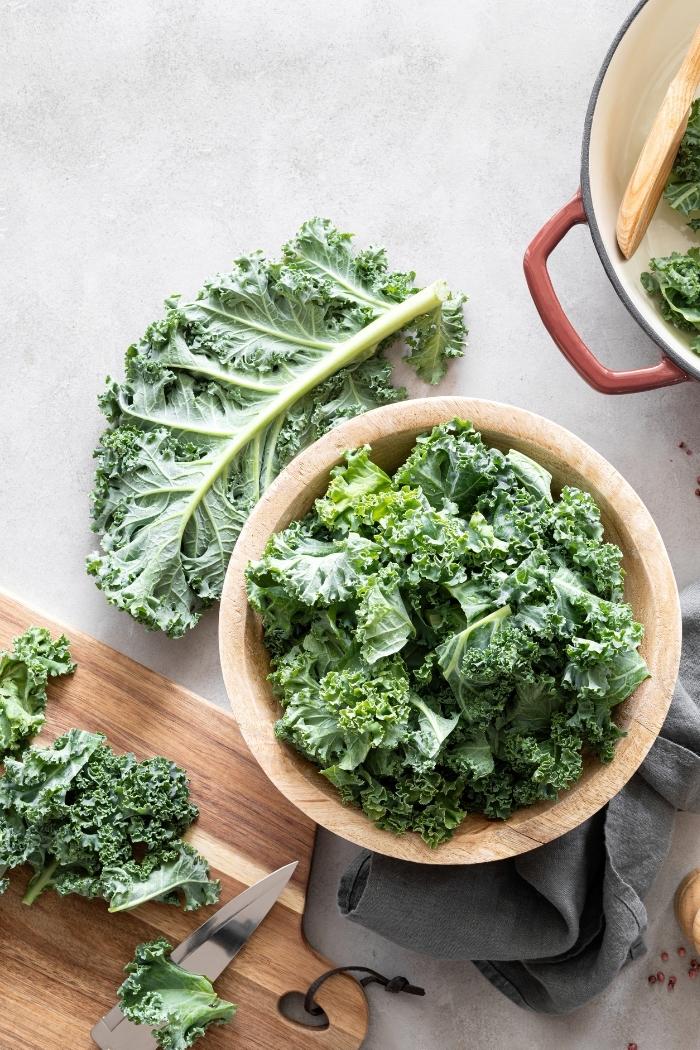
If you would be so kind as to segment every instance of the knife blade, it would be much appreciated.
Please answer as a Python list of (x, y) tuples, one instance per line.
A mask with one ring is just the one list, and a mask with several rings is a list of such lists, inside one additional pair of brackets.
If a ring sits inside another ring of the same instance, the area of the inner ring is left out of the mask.
[[(211, 980), (216, 979), (244, 946), (271, 909), (288, 883), (297, 865), (293, 862), (277, 870), (256, 883), (228, 902), (172, 951), (171, 959), (190, 972), (204, 975)], [(115, 1006), (92, 1028), (91, 1035), (95, 1043), (104, 1050), (155, 1050), (157, 1044), (150, 1027), (133, 1023), (126, 1019), (119, 1006)]]

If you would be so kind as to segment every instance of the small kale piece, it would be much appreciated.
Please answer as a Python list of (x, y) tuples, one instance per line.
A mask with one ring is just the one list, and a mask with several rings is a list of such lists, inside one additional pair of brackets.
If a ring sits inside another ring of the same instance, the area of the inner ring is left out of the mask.
[(115, 754), (102, 736), (73, 728), (46, 748), (29, 748), (20, 760), (8, 759), (0, 785), (0, 875), (27, 862), (34, 870), (23, 900), (29, 905), (50, 887), (61, 895), (74, 894), (107, 899), (113, 911), (125, 910), (151, 899), (177, 904), (182, 896), (186, 911), (218, 900), (219, 883), (209, 879), (208, 863), (180, 838), (199, 813), (189, 799), (189, 787), (184, 770), (161, 756), (140, 762), (131, 754)]
[[(664, 198), (670, 207), (686, 216), (700, 210), (700, 99), (696, 99), (692, 104), (686, 130), (680, 144), (669, 179), (664, 191)], [(693, 229), (697, 229), (697, 219), (688, 223)]]
[(506, 818), (515, 808), (554, 798), (580, 777), (587, 753), (609, 762), (620, 734), (612, 710), (650, 674), (638, 649), (643, 632), (623, 598), (621, 550), (605, 541), (599, 508), (589, 493), (567, 486), (554, 498), (550, 472), (521, 452), (490, 449), (470, 424), (456, 419), (423, 436), (392, 478), (371, 460), (368, 447), (350, 451), (311, 513), (270, 540), (261, 560), (246, 567), (249, 601), (261, 615), (272, 662), (271, 680), (283, 710), (275, 732), (317, 765), (345, 803), (359, 806), (379, 826), (398, 834), (414, 830), (432, 847), (448, 839), (468, 812), (482, 812), (492, 819)]
[(669, 256), (650, 259), (649, 270), (641, 275), (641, 282), (645, 290), (657, 300), (662, 317), (671, 325), (693, 336), (690, 343), (691, 349), (700, 355), (700, 248), (690, 248), (686, 254), (674, 252)]
[(182, 901), (184, 911), (195, 910), (204, 905), (216, 903), (219, 897), (219, 883), (210, 879), (208, 862), (190, 844), (179, 842), (171, 849), (161, 849), (139, 862), (132, 860), (119, 867), (106, 868), (103, 873), (103, 881), (107, 897), (110, 901), (109, 912), (117, 912), (127, 910), (151, 900), (177, 905)]
[(21, 751), (31, 737), (39, 732), (45, 721), (46, 687), (49, 678), (72, 673), (76, 666), (71, 659), (68, 639), (62, 635), (54, 641), (46, 628), (31, 627), (14, 640), (12, 650), (0, 653), (0, 763), (7, 756)]
[(364, 658), (370, 665), (401, 650), (415, 630), (401, 595), (398, 574), (394, 569), (386, 569), (381, 573), (370, 576), (356, 589), (360, 600), (357, 610), (358, 627), (357, 638), (362, 648)]
[(138, 946), (133, 960), (124, 968), (128, 976), (118, 990), (119, 1003), (126, 1018), (133, 1023), (151, 1026), (158, 1046), (165, 1050), (186, 1050), (205, 1034), (209, 1025), (223, 1025), (232, 1019), (237, 1009), (234, 1004), (218, 998), (209, 979), (189, 972), (173, 962), (169, 956), (173, 946), (165, 939), (159, 938)]

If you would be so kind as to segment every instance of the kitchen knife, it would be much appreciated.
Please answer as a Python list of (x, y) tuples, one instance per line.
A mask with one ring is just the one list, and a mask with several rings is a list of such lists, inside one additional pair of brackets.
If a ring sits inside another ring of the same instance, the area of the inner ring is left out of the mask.
[[(268, 875), (227, 903), (172, 951), (171, 959), (187, 971), (205, 976), (212, 980), (216, 979), (247, 942), (282, 893), (297, 866), (297, 862), (293, 862)], [(119, 1006), (115, 1007), (92, 1028), (91, 1036), (102, 1050), (156, 1050), (157, 1044), (149, 1026), (135, 1024), (126, 1019)]]

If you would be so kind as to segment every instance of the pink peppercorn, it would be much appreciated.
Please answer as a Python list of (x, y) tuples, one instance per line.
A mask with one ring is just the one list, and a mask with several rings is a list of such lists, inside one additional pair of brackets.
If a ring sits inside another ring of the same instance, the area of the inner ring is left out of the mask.
[(686, 948), (682, 946), (681, 946), (677, 949), (677, 953), (680, 957), (684, 957), (686, 954)]
[(655, 984), (657, 981), (656, 975), (651, 973), (648, 977), (648, 983), (651, 985)]
[(670, 976), (668, 980), (668, 991), (672, 991), (676, 984), (677, 980), (678, 979), (674, 976)]
[(628, 1043), (627, 1050), (638, 1050), (638, 1047), (636, 1043)]
[(661, 971), (657, 971), (656, 976), (657, 981), (660, 983), (664, 983), (665, 979), (665, 974)]
[(691, 979), (695, 979), (697, 975), (697, 970), (696, 968), (692, 968), (688, 970), (688, 975)]
[(660, 957), (662, 961), (667, 961), (669, 958), (669, 953), (665, 950), (660, 953)]

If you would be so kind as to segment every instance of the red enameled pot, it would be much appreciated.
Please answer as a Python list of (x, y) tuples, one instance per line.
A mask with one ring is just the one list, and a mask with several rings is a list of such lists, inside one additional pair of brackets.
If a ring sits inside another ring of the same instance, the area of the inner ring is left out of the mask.
[[(645, 236), (633, 258), (625, 261), (615, 241), (615, 226), (618, 207), (645, 138), (672, 77), (678, 69), (700, 19), (699, 0), (641, 0), (615, 38), (593, 88), (586, 119), (582, 150), (581, 187), (572, 199), (547, 222), (528, 247), (524, 261), (525, 274), (536, 308), (556, 344), (579, 374), (596, 390), (609, 394), (634, 393), (700, 378), (700, 357), (690, 349), (690, 337), (664, 321), (657, 306), (641, 286), (640, 277), (650, 258), (700, 245), (700, 235), (689, 230), (686, 219), (661, 202)], [(658, 364), (630, 371), (615, 371), (602, 364), (573, 328), (555, 292), (547, 268), (548, 257), (574, 225), (587, 222), (595, 246), (607, 274), (621, 300), (640, 325), (663, 351)]]

